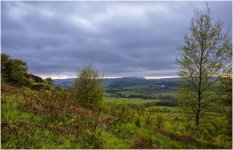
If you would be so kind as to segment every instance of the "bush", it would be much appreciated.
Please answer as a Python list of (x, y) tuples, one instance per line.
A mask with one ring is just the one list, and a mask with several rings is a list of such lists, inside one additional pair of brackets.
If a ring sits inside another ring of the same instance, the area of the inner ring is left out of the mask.
[(98, 111), (100, 107), (102, 102), (103, 102), (104, 90), (102, 83), (102, 77), (99, 72), (90, 65), (82, 68), (77, 72), (77, 78), (75, 81), (73, 88), (74, 97), (76, 98), (80, 105), (93, 110)]
[[(105, 105), (109, 108), (105, 108), (105, 110), (104, 111), (115, 117), (116, 117), (117, 122), (130, 122), (134, 121), (136, 113), (137, 113), (135, 109), (130, 108), (131, 104), (123, 103), (115, 103), (108, 105), (109, 106)], [(109, 110), (106, 110), (107, 109)]]

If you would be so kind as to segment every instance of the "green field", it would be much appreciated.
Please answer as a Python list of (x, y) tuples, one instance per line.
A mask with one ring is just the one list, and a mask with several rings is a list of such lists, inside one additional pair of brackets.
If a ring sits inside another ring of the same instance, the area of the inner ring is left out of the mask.
[(130, 90), (137, 90), (150, 89), (159, 89), (160, 86), (158, 85), (136, 85), (132, 86), (128, 86), (123, 89)]
[(104, 97), (105, 102), (112, 102), (123, 103), (127, 103), (140, 104), (144, 104), (150, 102), (155, 102), (159, 100), (156, 100), (150, 99), (146, 100), (139, 98), (123, 98), (109, 97)]
[(160, 111), (164, 111), (163, 110), (165, 111), (178, 112), (183, 112), (183, 108), (180, 106), (170, 107), (172, 106), (151, 106), (146, 109), (154, 110), (153, 109)]
[(174, 96), (176, 94), (176, 90), (168, 89), (160, 89), (159, 86), (153, 85), (138, 85), (136, 86), (128, 86), (123, 89), (115, 91), (111, 94), (109, 93), (105, 94), (105, 96), (109, 96), (114, 95), (112, 96), (118, 97), (116, 96), (123, 98), (131, 96), (140, 96), (149, 97), (153, 99), (153, 97), (157, 99), (158, 99), (159, 96)]
[(135, 91), (121, 91), (116, 93), (119, 93), (126, 96), (127, 97), (131, 95), (139, 95), (139, 93)]
[(164, 96), (175, 96), (176, 92), (173, 92), (169, 91), (167, 92), (154, 94), (151, 94), (151, 96), (158, 97), (159, 95)]
[[(154, 102), (158, 102), (159, 100), (150, 99), (146, 100), (139, 98), (124, 98), (108, 97), (104, 97), (104, 101), (110, 103), (110, 102), (117, 103), (122, 104), (120, 103), (133, 104), (144, 104)], [(181, 113), (185, 112), (184, 111), (183, 107), (179, 106), (174, 106), (176, 107), (172, 106), (150, 106), (145, 108), (148, 110), (150, 110), (160, 112), (172, 112), (177, 113), (177, 112)]]

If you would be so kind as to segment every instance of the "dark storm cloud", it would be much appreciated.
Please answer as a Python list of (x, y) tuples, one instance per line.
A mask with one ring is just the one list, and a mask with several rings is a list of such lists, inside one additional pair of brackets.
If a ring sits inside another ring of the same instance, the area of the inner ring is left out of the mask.
[[(188, 33), (190, 22), (194, 9), (205, 9), (205, 2), (2, 2), (2, 33), (2, 52), (8, 54), (14, 58), (19, 58), (25, 60), (29, 66), (29, 70), (33, 73), (44, 76), (74, 76), (75, 70), (78, 66), (83, 66), (91, 63), (102, 72), (106, 76), (175, 76), (178, 68), (175, 63), (175, 60), (178, 55), (176, 48), (183, 40), (184, 34)], [(213, 17), (217, 20), (221, 19), (226, 27), (231, 27), (231, 2), (208, 2), (210, 7), (213, 12)]]

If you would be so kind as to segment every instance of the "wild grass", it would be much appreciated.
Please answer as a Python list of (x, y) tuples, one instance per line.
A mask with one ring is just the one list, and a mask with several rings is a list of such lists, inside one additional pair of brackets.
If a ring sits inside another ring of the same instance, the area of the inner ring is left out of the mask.
[(17, 88), (4, 84), (2, 87), (2, 93), (1, 97), (2, 103), (2, 124), (1, 122), (2, 139), (1, 143), (3, 149), (24, 149), (28, 148), (33, 149), (39, 148), (50, 149), (60, 148), (67, 149), (76, 149), (81, 148), (85, 149), (104, 148), (120, 148), (127, 149), (132, 148), (134, 149), (139, 148), (146, 149), (150, 148), (157, 149), (172, 149), (189, 148), (193, 149), (200, 148), (232, 148), (231, 135), (228, 135), (229, 131), (227, 119), (224, 115), (214, 114), (206, 115), (201, 121), (201, 137), (197, 140), (193, 139), (193, 117), (188, 112), (183, 110), (182, 107), (170, 107), (158, 106), (144, 107), (144, 103), (151, 100), (133, 99), (116, 99), (108, 96), (103, 105), (100, 114), (81, 107), (72, 97), (68, 90), (46, 90), (36, 91), (26, 88)]

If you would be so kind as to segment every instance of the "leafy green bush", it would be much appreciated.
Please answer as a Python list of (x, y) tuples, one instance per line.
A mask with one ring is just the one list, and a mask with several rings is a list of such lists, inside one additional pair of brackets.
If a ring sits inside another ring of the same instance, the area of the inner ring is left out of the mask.
[(75, 99), (77, 99), (77, 100), (81, 106), (97, 111), (98, 111), (103, 101), (104, 91), (104, 89), (102, 83), (102, 77), (99, 72), (90, 65), (82, 68), (77, 72), (77, 77), (74, 84), (73, 89), (73, 94)]
[[(123, 103), (119, 103), (113, 102), (112, 104), (104, 105), (108, 107), (107, 110), (108, 108), (108, 113), (113, 116), (116, 117), (118, 122), (122, 122), (126, 123), (127, 122), (131, 122), (135, 120), (135, 117), (137, 113), (136, 110), (135, 110), (130, 107), (131, 105), (132, 104)], [(104, 111), (106, 112), (106, 107)]]

